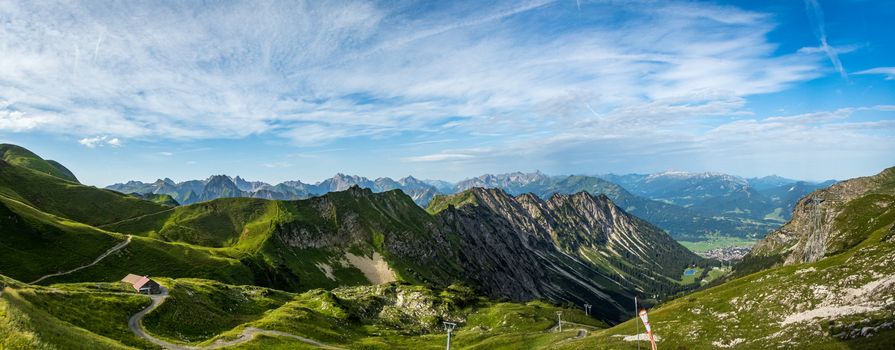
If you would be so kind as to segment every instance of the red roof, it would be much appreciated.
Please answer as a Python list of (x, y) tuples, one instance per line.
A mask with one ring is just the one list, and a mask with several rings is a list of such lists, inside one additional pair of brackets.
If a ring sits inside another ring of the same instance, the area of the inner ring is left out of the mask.
[(139, 291), (142, 287), (148, 283), (151, 279), (146, 276), (141, 276), (129, 274), (121, 281), (126, 282), (132, 285), (134, 289)]

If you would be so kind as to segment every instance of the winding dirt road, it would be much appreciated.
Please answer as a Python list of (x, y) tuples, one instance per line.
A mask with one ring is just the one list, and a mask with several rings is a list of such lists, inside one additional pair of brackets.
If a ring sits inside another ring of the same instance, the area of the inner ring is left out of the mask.
[(102, 228), (111, 226), (126, 222), (138, 220), (146, 217), (155, 215), (175, 210), (178, 207), (172, 207), (167, 209), (158, 212), (146, 214), (134, 217), (129, 218), (115, 222), (98, 225), (94, 227)]
[(128, 245), (132, 239), (132, 235), (127, 235), (127, 239), (123, 242), (119, 243), (108, 250), (99, 256), (92, 262), (89, 264), (80, 266), (76, 268), (67, 271), (50, 274), (41, 277), (36, 280), (29, 283), (30, 284), (35, 284), (40, 282), (48, 278), (70, 274), (76, 272), (85, 268), (90, 267), (95, 265), (105, 258)]
[(166, 287), (161, 287), (161, 294), (150, 295), (151, 300), (151, 304), (147, 307), (131, 317), (127, 324), (134, 334), (152, 343), (171, 350), (194, 350), (217, 349), (236, 345), (250, 341), (258, 334), (291, 338), (323, 349), (332, 350), (347, 350), (338, 347), (327, 345), (311, 339), (280, 331), (266, 330), (253, 327), (248, 327), (244, 329), (242, 333), (232, 340), (225, 340), (221, 339), (208, 346), (186, 346), (172, 343), (155, 337), (148, 333), (143, 327), (142, 320), (145, 315), (159, 307), (165, 300), (168, 296), (168, 291)]

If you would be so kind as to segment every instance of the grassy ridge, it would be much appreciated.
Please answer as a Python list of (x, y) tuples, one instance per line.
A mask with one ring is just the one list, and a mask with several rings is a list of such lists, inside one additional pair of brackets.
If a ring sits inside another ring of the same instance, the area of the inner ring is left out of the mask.
[[(0, 260), (0, 273), (20, 280), (31, 281), (44, 275), (67, 270), (90, 263), (98, 256), (126, 238), (122, 235), (108, 232), (41, 212), (20, 202), (0, 196), (0, 253), (4, 258)], [(128, 273), (132, 273), (178, 277), (201, 277), (235, 283), (253, 283), (252, 271), (237, 259), (231, 258), (229, 252), (179, 243), (169, 243), (142, 237), (134, 237), (130, 244), (91, 267), (71, 274), (51, 278), (41, 283), (89, 281), (116, 281)]]
[(277, 202), (260, 199), (244, 198), (223, 198), (216, 200), (180, 207), (136, 220), (130, 220), (106, 226), (110, 230), (158, 238), (169, 241), (176, 241), (209, 247), (235, 247), (247, 250), (256, 250), (258, 245), (269, 233), (272, 223), (277, 220), (278, 206)]
[(63, 179), (69, 181), (78, 182), (75, 176), (66, 168), (57, 162), (50, 160), (45, 160), (32, 152), (22, 147), (10, 144), (0, 144), (0, 160), (6, 161), (10, 164), (26, 168)]
[(168, 209), (166, 206), (132, 197), (116, 192), (82, 185), (29, 169), (12, 165), (4, 161), (0, 161), (0, 194), (20, 201), (42, 211), (79, 222), (96, 226), (157, 212)]

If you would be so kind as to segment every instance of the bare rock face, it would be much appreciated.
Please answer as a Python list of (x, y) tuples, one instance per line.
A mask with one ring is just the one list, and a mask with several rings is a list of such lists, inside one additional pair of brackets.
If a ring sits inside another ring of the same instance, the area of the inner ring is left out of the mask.
[(494, 298), (506, 298), (519, 301), (541, 299), (578, 304), (589, 303), (594, 305), (594, 312), (610, 322), (619, 320), (636, 293), (662, 297), (682, 290), (675, 282), (687, 265), (701, 260), (654, 226), (624, 212), (604, 196), (594, 196), (584, 192), (572, 195), (555, 195), (546, 200), (530, 194), (513, 197), (500, 190), (475, 188), (457, 195), (472, 199), (469, 205), (452, 206), (436, 213), (427, 213), (400, 191), (378, 193), (352, 186), (348, 190), (292, 203), (301, 217), (294, 221), (277, 223), (276, 236), (288, 247), (332, 252), (340, 256), (348, 252), (381, 255), (401, 279), (443, 287), (456, 283), (472, 286), (479, 292)]
[(757, 259), (777, 256), (784, 264), (793, 264), (818, 261), (823, 258), (843, 251), (863, 241), (863, 236), (855, 234), (855, 226), (847, 224), (853, 217), (874, 212), (884, 212), (895, 208), (892, 198), (895, 193), (895, 168), (889, 168), (877, 175), (852, 179), (835, 184), (825, 189), (818, 190), (801, 199), (795, 207), (791, 220), (779, 229), (771, 233), (756, 245), (746, 259)]

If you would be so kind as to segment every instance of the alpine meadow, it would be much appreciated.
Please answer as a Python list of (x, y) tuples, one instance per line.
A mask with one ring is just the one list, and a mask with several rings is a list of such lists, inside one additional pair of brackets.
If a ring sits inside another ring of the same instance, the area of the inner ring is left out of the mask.
[(557, 1), (211, 1), (149, 2), (0, 0), (0, 350), (134, 349), (527, 350), (643, 349), (895, 349), (895, 49), (895, 2), (842, 0), (744, 1), (707, 0)]

